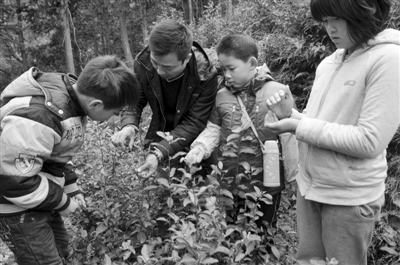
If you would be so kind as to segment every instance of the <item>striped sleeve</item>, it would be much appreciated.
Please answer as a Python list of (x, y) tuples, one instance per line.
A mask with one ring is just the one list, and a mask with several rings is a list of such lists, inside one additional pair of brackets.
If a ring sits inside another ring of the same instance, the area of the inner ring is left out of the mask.
[[(50, 117), (47, 110), (43, 109), (34, 110), (30, 109), (13, 111), (3, 119), (1, 124), (2, 130), (0, 138), (1, 143), (0, 162), (0, 176), (1, 182), (0, 195), (10, 202), (20, 207), (27, 209), (54, 210), (53, 209), (61, 211), (68, 207), (70, 200), (63, 190), (59, 183), (51, 180), (44, 174), (41, 171), (45, 159), (49, 157), (52, 151), (54, 144), (59, 142), (61, 138), (59, 133), (52, 129), (57, 127), (54, 118)], [(28, 111), (35, 112), (35, 117), (40, 117), (41, 122), (28, 118)]]

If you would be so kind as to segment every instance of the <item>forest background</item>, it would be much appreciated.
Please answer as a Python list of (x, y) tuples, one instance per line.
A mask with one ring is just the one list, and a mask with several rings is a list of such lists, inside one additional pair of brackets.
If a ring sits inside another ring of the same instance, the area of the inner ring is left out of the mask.
[[(258, 215), (256, 202), (266, 196), (260, 193), (244, 193), (247, 200), (247, 212), (242, 213), (242, 221), (233, 226), (227, 226), (223, 224), (224, 205), (230, 201), (232, 194), (225, 189), (220, 177), (224, 174), (223, 164), (214, 165), (213, 169), (217, 177), (207, 176), (207, 186), (200, 182), (195, 168), (170, 168), (168, 162), (160, 168), (156, 178), (144, 179), (134, 171), (142, 162), (148, 151), (143, 148), (142, 141), (149, 123), (151, 112), (148, 108), (142, 117), (141, 129), (136, 141), (135, 152), (124, 153), (115, 149), (110, 142), (110, 137), (118, 127), (118, 116), (106, 123), (90, 123), (85, 145), (74, 161), (76, 170), (80, 177), (80, 183), (89, 205), (87, 209), (66, 219), (71, 235), (71, 256), (67, 264), (295, 264), (294, 257), (297, 246), (296, 224), (295, 220), (296, 196), (289, 190), (285, 190), (279, 212), (278, 228), (262, 231), (254, 226), (254, 217)], [(166, 18), (177, 19), (189, 25), (193, 31), (195, 40), (205, 47), (213, 63), (219, 66), (214, 48), (222, 36), (232, 31), (247, 33), (255, 39), (260, 49), (259, 63), (268, 65), (277, 81), (289, 85), (300, 110), (306, 106), (316, 68), (323, 58), (332, 53), (335, 48), (320, 25), (311, 18), (308, 6), (309, 0), (88, 0), (0, 0), (0, 92), (15, 78), (34, 65), (43, 71), (68, 72), (79, 75), (86, 62), (98, 55), (117, 54), (131, 67), (135, 56), (146, 44), (148, 35), (155, 23)], [(389, 146), (387, 156), (389, 165), (386, 186), (386, 200), (381, 220), (377, 225), (368, 255), (368, 264), (400, 264), (400, 132), (398, 131)], [(392, 28), (400, 29), (400, 2), (393, 0), (391, 17), (386, 26)], [(9, 250), (0, 242), (0, 264), (15, 264)], [(338, 264), (333, 260), (312, 260), (313, 264)], [(162, 223), (171, 229), (167, 235), (158, 229)], [(175, 178), (176, 172), (183, 174), (183, 178)], [(165, 198), (159, 194), (169, 194)]]

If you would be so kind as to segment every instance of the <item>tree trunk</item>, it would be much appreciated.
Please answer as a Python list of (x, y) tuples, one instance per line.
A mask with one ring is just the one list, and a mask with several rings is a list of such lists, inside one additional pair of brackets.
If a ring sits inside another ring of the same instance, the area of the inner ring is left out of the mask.
[(109, 23), (109, 18), (108, 5), (108, 1), (110, 0), (104, 0), (103, 3), (103, 18), (105, 34), (104, 38), (105, 40), (104, 47), (104, 54), (108, 54), (109, 53), (110, 43), (110, 37), (111, 33)]
[(126, 23), (126, 15), (124, 11), (124, 3), (121, 1), (119, 4), (120, 12), (119, 17), (120, 21), (121, 37), (124, 53), (126, 61), (126, 63), (129, 67), (133, 68), (133, 58), (130, 47)]
[(185, 20), (187, 24), (191, 24), (191, 23), (193, 19), (193, 11), (192, 0), (183, 0), (183, 4), (184, 14)]
[(228, 18), (232, 18), (232, 0), (225, 0), (226, 2), (226, 15)]
[(61, 11), (61, 15), (63, 24), (64, 34), (65, 53), (66, 63), (67, 72), (75, 74), (75, 69), (73, 59), (73, 55), (71, 39), (70, 30), (70, 23), (68, 5), (68, 0), (63, 0), (62, 2)]
[(147, 10), (146, 1), (141, 1), (139, 2), (139, 6), (141, 17), (141, 23), (143, 39), (143, 43), (145, 46), (147, 39), (148, 36), (147, 31), (148, 26), (147, 23)]
[(20, 0), (17, 0), (16, 2), (17, 6), (17, 10), (18, 28), (18, 32), (19, 44), (18, 46), (21, 54), (22, 62), (22, 70), (24, 71), (28, 70), (29, 66), (28, 67), (27, 54), (25, 48), (24, 37), (23, 32), (23, 28), (21, 6)]

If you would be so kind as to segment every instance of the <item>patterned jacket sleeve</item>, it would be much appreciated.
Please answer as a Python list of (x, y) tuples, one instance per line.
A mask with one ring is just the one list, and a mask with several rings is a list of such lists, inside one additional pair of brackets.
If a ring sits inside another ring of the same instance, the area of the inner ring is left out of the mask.
[[(62, 211), (70, 205), (70, 198), (63, 192), (64, 178), (55, 176), (47, 172), (42, 171), (43, 164), (52, 152), (54, 145), (61, 140), (60, 133), (56, 131), (59, 125), (54, 117), (49, 116), (48, 111), (44, 108), (38, 108), (33, 111), (29, 108), (29, 112), (25, 109), (15, 111), (5, 117), (2, 121), (2, 132), (0, 138), (1, 143), (0, 162), (0, 175), (1, 181), (0, 195), (10, 202), (20, 207), (27, 209), (52, 210)], [(36, 117), (27, 118), (33, 115)]]
[(205, 154), (203, 159), (205, 159), (209, 158), (214, 149), (219, 146), (220, 140), (221, 128), (222, 127), (209, 121), (208, 122), (206, 128), (204, 129), (191, 145), (191, 149), (196, 148), (196, 147), (201, 149), (204, 153)]

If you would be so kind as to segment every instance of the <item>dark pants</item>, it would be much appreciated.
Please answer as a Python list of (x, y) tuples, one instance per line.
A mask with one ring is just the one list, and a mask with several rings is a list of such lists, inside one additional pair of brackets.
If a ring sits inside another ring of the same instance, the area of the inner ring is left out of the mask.
[[(277, 211), (280, 205), (281, 197), (281, 192), (278, 193), (272, 196), (272, 204), (265, 204), (265, 203), (261, 201), (259, 202), (260, 206), (259, 212), (260, 210), (263, 214), (263, 216), (260, 216), (258, 220), (256, 222), (257, 226), (261, 228), (263, 224), (263, 221), (268, 222), (269, 225), (275, 228), (276, 228), (277, 222)], [(233, 211), (231, 210), (227, 210), (227, 214), (230, 215), (234, 222), (235, 222), (236, 217), (231, 215), (236, 215), (237, 210)], [(238, 202), (239, 203), (239, 207), (244, 207), (245, 203), (245, 199), (240, 198)]]
[(260, 202), (260, 210), (264, 215), (259, 218), (256, 222), (257, 226), (261, 228), (262, 222), (263, 221), (265, 221), (269, 223), (272, 227), (276, 228), (277, 222), (277, 211), (280, 205), (281, 197), (281, 192), (278, 193), (272, 196), (272, 204), (265, 204), (264, 202)]
[(0, 237), (7, 245), (14, 254), (16, 262), (21, 265), (33, 265), (37, 264), (56, 265), (62, 265), (64, 260), (68, 255), (68, 247), (69, 239), (68, 234), (61, 216), (57, 213), (52, 214), (48, 212), (30, 211), (23, 214), (7, 217), (0, 217)]

